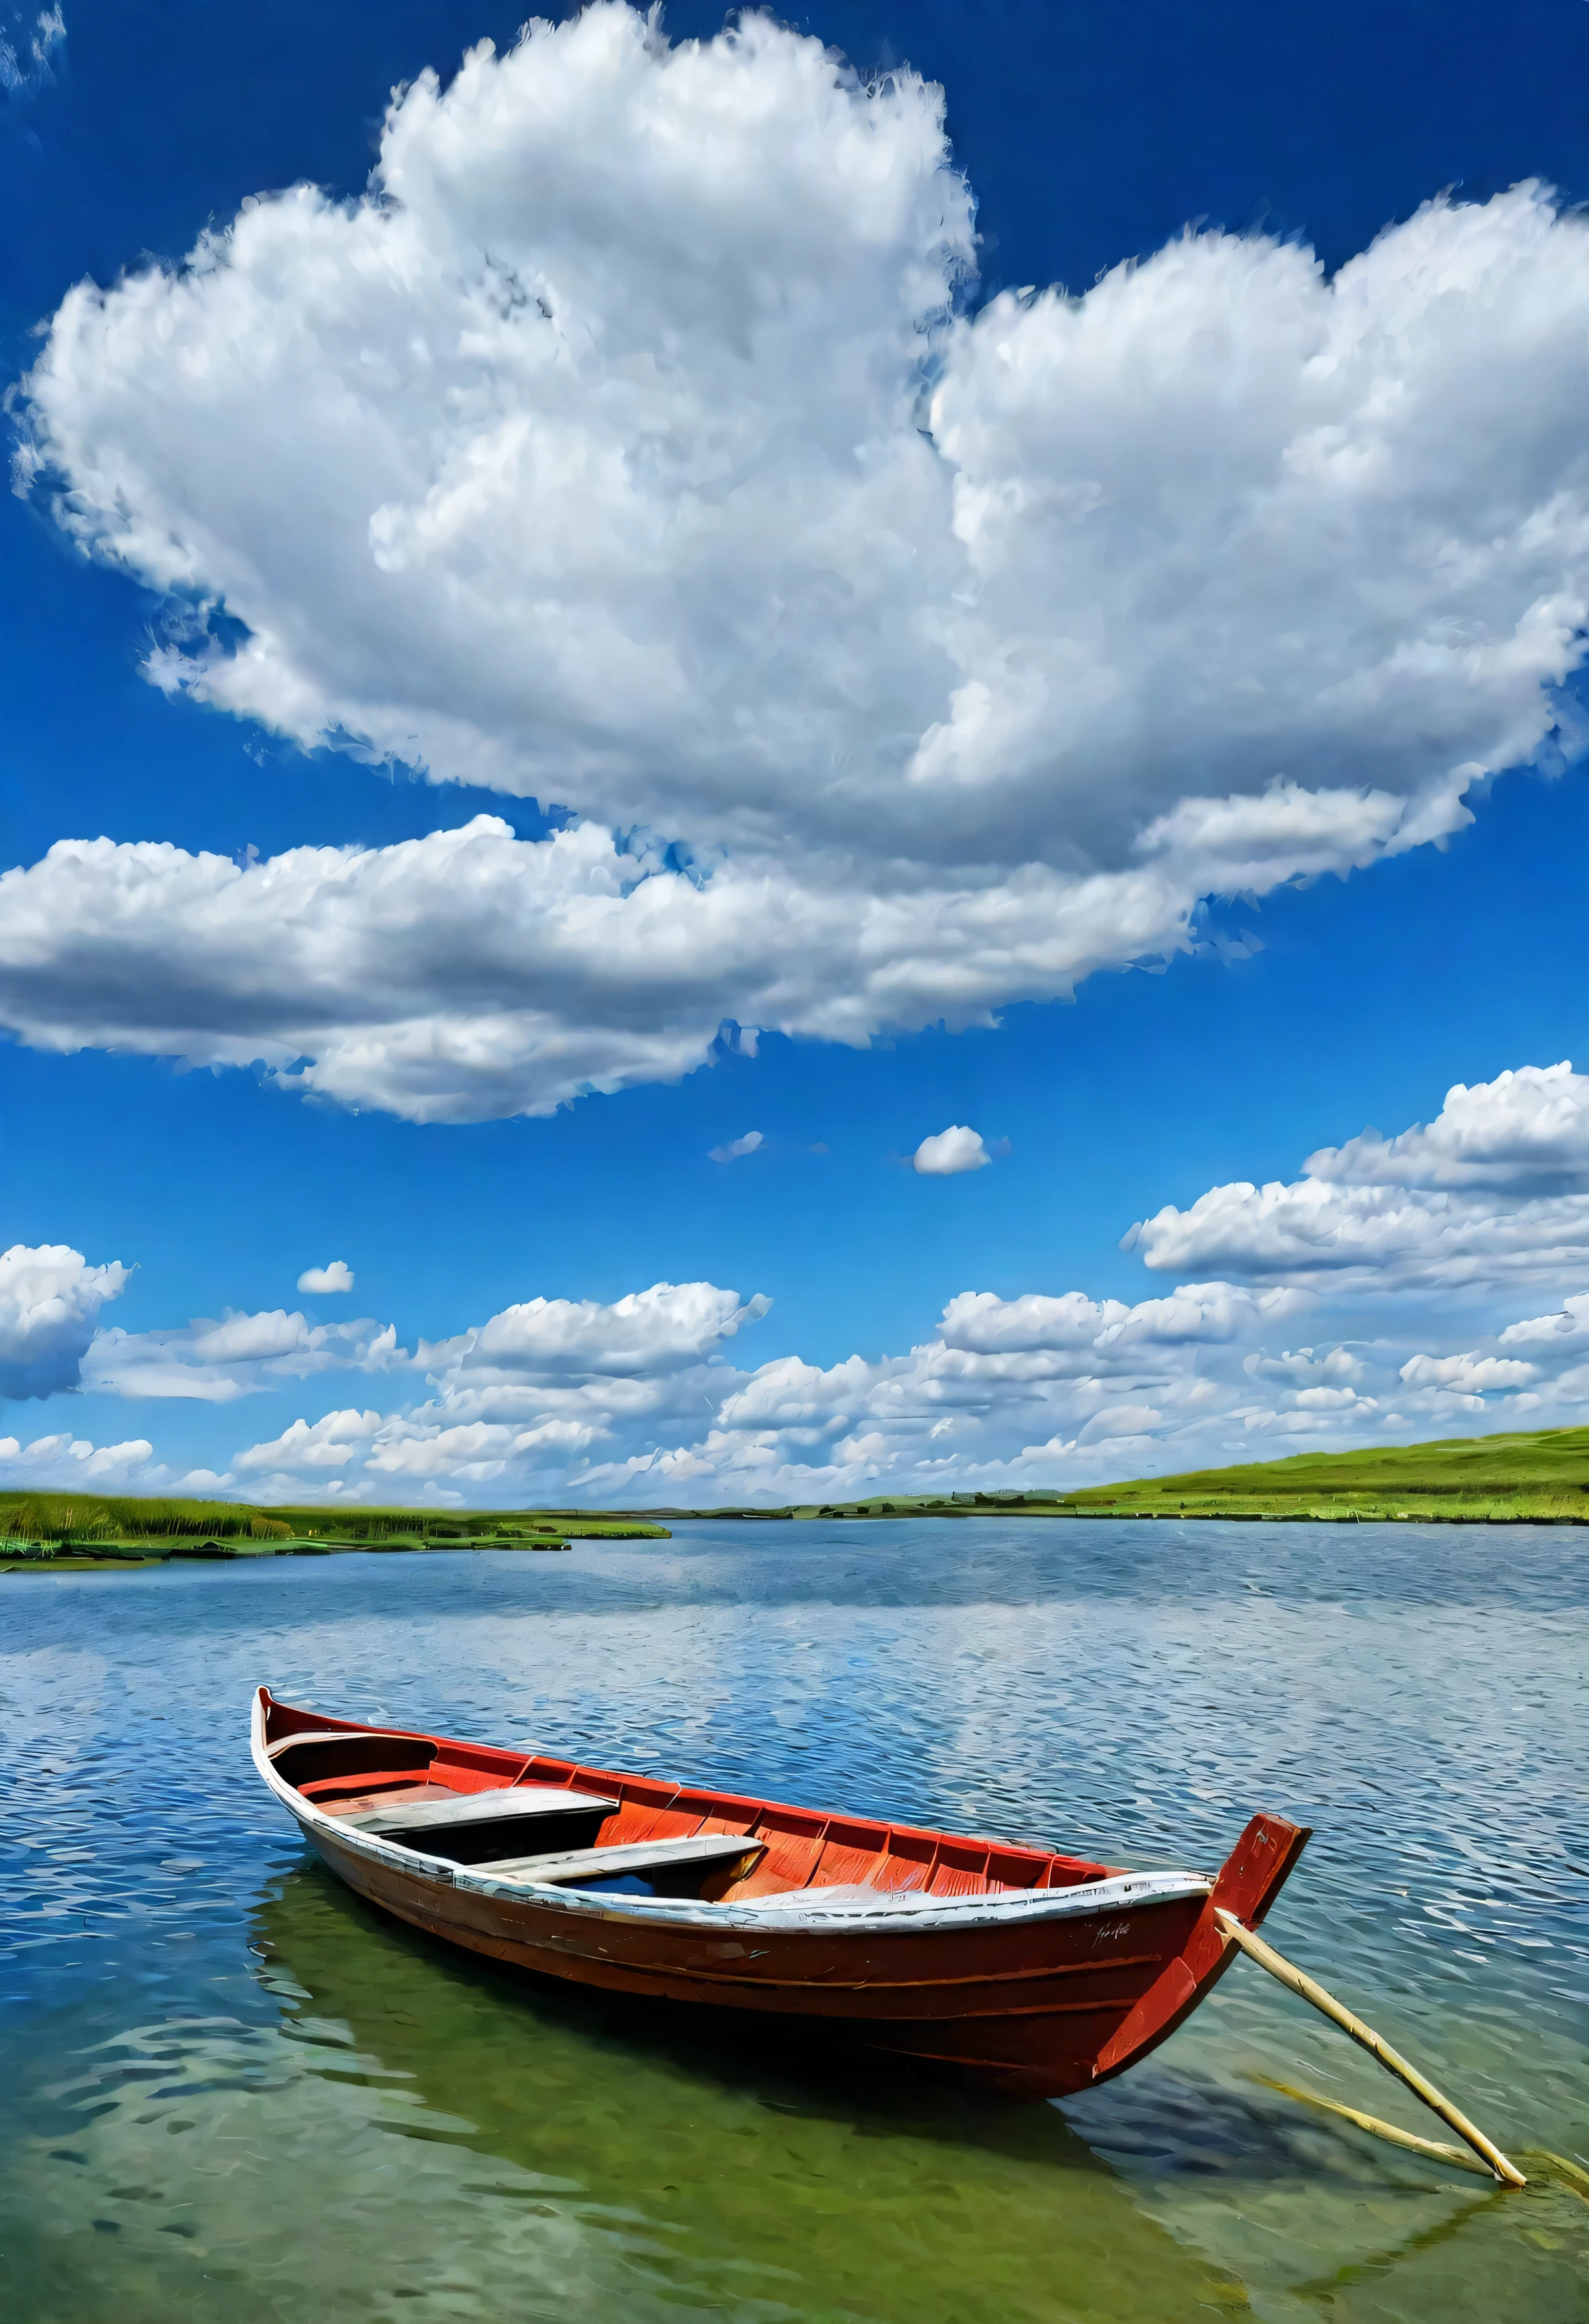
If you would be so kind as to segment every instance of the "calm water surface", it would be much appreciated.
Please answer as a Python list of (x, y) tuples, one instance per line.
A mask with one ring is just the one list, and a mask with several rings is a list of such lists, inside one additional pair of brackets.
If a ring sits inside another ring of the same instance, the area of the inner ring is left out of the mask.
[(1152, 2324), (1212, 2316), (1560, 2324), (1589, 2314), (1589, 2203), (1545, 2174), (1521, 2196), (1399, 2153), (1274, 2094), (1264, 2075), (1438, 2130), (1347, 2042), (1245, 1962), (1158, 2055), (1117, 2084), (1059, 2106), (1020, 2107), (673, 2015), (541, 1986), (439, 1949), (360, 1905), (316, 1866), (251, 1772), (246, 1699), (256, 1682), (332, 1712), (509, 1741), (789, 1798), (1050, 1841), (1124, 1864), (1216, 1866), (1255, 1805), (1316, 1827), (1268, 1932), (1454, 2093), (1503, 2147), (1589, 2157), (1584, 1584), (1589, 1536), (1569, 1530), (986, 1522), (698, 1526), (665, 1544), (581, 1545), (573, 1554), (349, 1557), (1, 1581), (0, 2276), (12, 2324), (500, 2319), (642, 2324)]

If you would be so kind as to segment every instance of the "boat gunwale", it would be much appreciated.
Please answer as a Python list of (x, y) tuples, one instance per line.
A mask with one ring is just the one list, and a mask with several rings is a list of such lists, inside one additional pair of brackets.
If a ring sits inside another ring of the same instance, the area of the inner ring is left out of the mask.
[[(1177, 1870), (1111, 1872), (1103, 1879), (1062, 1887), (936, 1897), (923, 1892), (919, 1909), (901, 1904), (796, 1907), (781, 1901), (774, 1910), (757, 1913), (758, 1900), (715, 1901), (590, 1892), (517, 1877), (493, 1879), (485, 1870), (394, 1843), (351, 1826), (288, 1784), (270, 1758), (264, 1739), (267, 1689), (254, 1690), (250, 1744), (256, 1770), (269, 1789), (306, 1831), (383, 1868), (494, 1902), (523, 1904), (555, 1909), (571, 1919), (657, 1923), (701, 1933), (777, 1936), (805, 1933), (910, 1936), (1103, 1917), (1212, 1895), (1215, 1882), (1208, 1876)], [(405, 1741), (455, 1742), (411, 1730), (374, 1729), (346, 1722), (335, 1730), (351, 1738), (375, 1735)], [(958, 1843), (975, 1836), (929, 1832), (927, 1827), (892, 1827)], [(761, 1802), (762, 1812), (777, 1812), (787, 1803)], [(989, 1846), (1022, 1845), (998, 1839)]]

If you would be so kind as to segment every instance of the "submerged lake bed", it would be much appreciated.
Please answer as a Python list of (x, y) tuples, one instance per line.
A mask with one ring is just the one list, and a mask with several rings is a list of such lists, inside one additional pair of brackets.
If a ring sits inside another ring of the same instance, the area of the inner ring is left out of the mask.
[(898, 2324), (1151, 2324), (1206, 2315), (1567, 2324), (1589, 2301), (1589, 2203), (1557, 2179), (1514, 2195), (1340, 2127), (1267, 2087), (1283, 2081), (1437, 2135), (1439, 2127), (1333, 2029), (1243, 1961), (1166, 2047), (1118, 2082), (1057, 2106), (1018, 2107), (895, 2065), (527, 1979), (438, 1946), (363, 1906), (323, 1871), (257, 1783), (246, 1750), (253, 1686), (349, 1717), (512, 1743), (795, 1801), (1043, 1842), (1118, 1863), (1215, 1868), (1260, 1806), (1316, 1828), (1265, 1932), (1455, 2097), (1502, 2147), (1589, 2160), (1589, 1735), (1584, 1714), (1585, 1535), (1578, 1529), (1010, 1519), (679, 1526), (667, 1542), (583, 1542), (557, 1560), (483, 1551), (402, 1563), (347, 1556), (0, 1580), (0, 1729), (6, 1791), (0, 2033), (0, 2258), (11, 2318), (33, 2319), (531, 2319)]

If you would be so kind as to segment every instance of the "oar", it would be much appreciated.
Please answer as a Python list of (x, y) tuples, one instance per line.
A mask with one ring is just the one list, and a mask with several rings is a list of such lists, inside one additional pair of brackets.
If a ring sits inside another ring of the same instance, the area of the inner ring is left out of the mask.
[[(1502, 2184), (1520, 2188), (1528, 2183), (1524, 2176), (1461, 2111), (1360, 2018), (1223, 1907), (1215, 1906), (1215, 1918), (1224, 1933), (1279, 1981), (1333, 2021), (1416, 2095), (1467, 2144)], [(1383, 2133), (1390, 2128), (1368, 2116), (1355, 2116), (1361, 2126)], [(1390, 2133), (1398, 2144), (1413, 2144), (1407, 2134)]]

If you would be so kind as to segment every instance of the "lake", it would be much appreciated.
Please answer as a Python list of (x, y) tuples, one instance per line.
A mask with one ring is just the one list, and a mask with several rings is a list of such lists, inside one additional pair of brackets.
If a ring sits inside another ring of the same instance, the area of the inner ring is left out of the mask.
[(506, 1742), (783, 1798), (1051, 1843), (1117, 1863), (1215, 1868), (1258, 1806), (1316, 1827), (1265, 1933), (1419, 2063), (1503, 2147), (1589, 2158), (1589, 1736), (1584, 1690), (1588, 1534), (1563, 1528), (988, 1520), (698, 1525), (663, 1543), (580, 1543), (570, 1554), (355, 1555), (0, 1580), (0, 1733), (5, 1787), (0, 2046), (0, 2264), (10, 2324), (559, 2319), (559, 2324), (1168, 2324), (1185, 2316), (1566, 2324), (1589, 2303), (1589, 2203), (1557, 2179), (1518, 2193), (1390, 2149), (1273, 2092), (1261, 2078), (1298, 2084), (1439, 2137), (1442, 2128), (1333, 2028), (1243, 1960), (1166, 2047), (1116, 2084), (1055, 2106), (1013, 2106), (912, 2071), (538, 1983), (440, 1949), (358, 1904), (319, 1867), (252, 1772), (246, 1717), (255, 1684), (332, 1713)]

